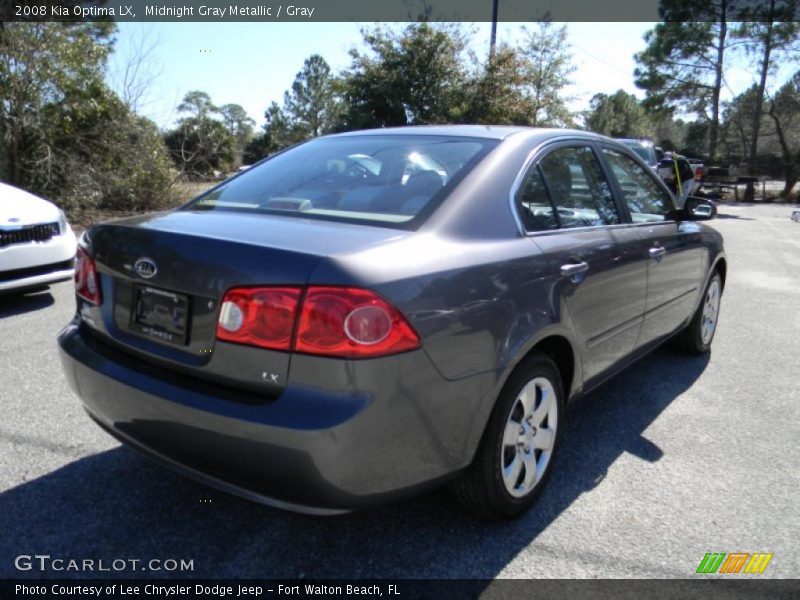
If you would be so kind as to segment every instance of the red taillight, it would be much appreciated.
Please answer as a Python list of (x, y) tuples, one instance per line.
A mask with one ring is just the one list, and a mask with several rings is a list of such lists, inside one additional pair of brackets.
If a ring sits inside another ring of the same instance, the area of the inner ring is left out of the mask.
[(372, 357), (398, 353), (419, 347), (420, 339), (401, 313), (391, 305), (373, 292), (357, 288), (323, 287), (308, 287), (302, 307), (295, 346), (297, 352), (329, 356), (356, 358)]
[(702, 167), (697, 167), (695, 171), (694, 179), (698, 181), (702, 180), (703, 175), (703, 171)]
[(239, 288), (228, 291), (224, 296), (217, 328), (217, 338), (221, 340), (271, 349), (289, 351), (291, 345), (301, 292), (300, 288), (280, 287), (261, 287), (259, 288)]
[[(390, 304), (374, 293), (358, 288), (312, 286), (307, 289), (301, 303), (302, 287), (288, 287), (236, 288), (227, 292), (224, 297), (217, 328), (217, 338), (225, 341), (287, 351), (291, 349), (300, 353), (349, 358), (366, 358), (398, 353), (419, 347), (420, 339), (402, 314)], [(294, 331), (297, 322), (296, 336)]]
[(102, 297), (99, 280), (94, 260), (84, 249), (79, 246), (76, 251), (74, 280), (77, 295), (89, 302), (99, 306), (102, 302)]

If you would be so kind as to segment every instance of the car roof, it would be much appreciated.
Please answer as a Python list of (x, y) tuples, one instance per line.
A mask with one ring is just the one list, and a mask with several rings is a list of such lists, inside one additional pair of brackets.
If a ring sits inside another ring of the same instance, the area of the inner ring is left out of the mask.
[(424, 126), (412, 126), (359, 130), (337, 134), (328, 137), (343, 137), (367, 135), (423, 135), (480, 138), (502, 140), (515, 135), (525, 134), (533, 138), (540, 138), (542, 142), (552, 138), (567, 136), (572, 137), (583, 137), (587, 139), (611, 139), (591, 132), (571, 129), (549, 128), (539, 128), (519, 126), (495, 125), (426, 125)]

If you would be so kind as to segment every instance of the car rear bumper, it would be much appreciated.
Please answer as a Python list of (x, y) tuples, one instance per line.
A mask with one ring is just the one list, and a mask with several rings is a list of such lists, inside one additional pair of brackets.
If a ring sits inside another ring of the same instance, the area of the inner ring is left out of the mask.
[(116, 439), (155, 461), (184, 476), (224, 492), (239, 496), (248, 500), (276, 508), (315, 515), (328, 516), (352, 512), (347, 509), (339, 509), (325, 508), (289, 502), (257, 492), (251, 489), (213, 476), (172, 459), (140, 443), (135, 438), (125, 435), (118, 429), (101, 420), (87, 408), (88, 414), (99, 426)]
[(222, 490), (280, 508), (316, 514), (333, 514), (394, 501), (435, 485), (451, 477), (470, 462), (489, 414), (495, 379), (492, 373), (454, 382), (443, 379), (422, 350), (369, 361), (341, 361), (305, 356), (292, 356), (292, 375), (305, 385), (289, 384), (278, 397), (258, 404), (236, 402), (171, 380), (170, 373), (139, 368), (139, 360), (118, 352), (95, 340), (73, 322), (58, 337), (66, 377), (92, 418), (115, 437), (185, 475)]

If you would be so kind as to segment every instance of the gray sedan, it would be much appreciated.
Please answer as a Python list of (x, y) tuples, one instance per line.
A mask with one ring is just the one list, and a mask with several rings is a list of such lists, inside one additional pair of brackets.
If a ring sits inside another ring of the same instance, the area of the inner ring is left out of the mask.
[(66, 376), (92, 419), (116, 438), (176, 470), (217, 488), (274, 506), (320, 514), (343, 512), (396, 500), (448, 482), (467, 509), (490, 518), (513, 517), (529, 508), (543, 487), (557, 457), (567, 405), (668, 339), (690, 354), (708, 353), (714, 335), (727, 268), (720, 235), (696, 221), (710, 217), (711, 208), (694, 199), (677, 211), (670, 192), (640, 158), (619, 142), (586, 132), (509, 127), (453, 126), (362, 131), (315, 139), (268, 158), (176, 210), (93, 226), (81, 238), (76, 267), (77, 312), (58, 338)]

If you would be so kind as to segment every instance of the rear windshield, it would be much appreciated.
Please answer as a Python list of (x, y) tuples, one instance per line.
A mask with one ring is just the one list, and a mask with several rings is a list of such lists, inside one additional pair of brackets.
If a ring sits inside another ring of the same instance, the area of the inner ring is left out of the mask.
[(313, 140), (285, 151), (258, 165), (184, 206), (184, 210), (222, 210), (263, 212), (323, 219), (353, 221), (397, 227), (408, 227), (427, 216), (463, 176), (467, 173), (497, 144), (498, 140), (458, 137), (407, 135), (370, 135), (327, 138)]

